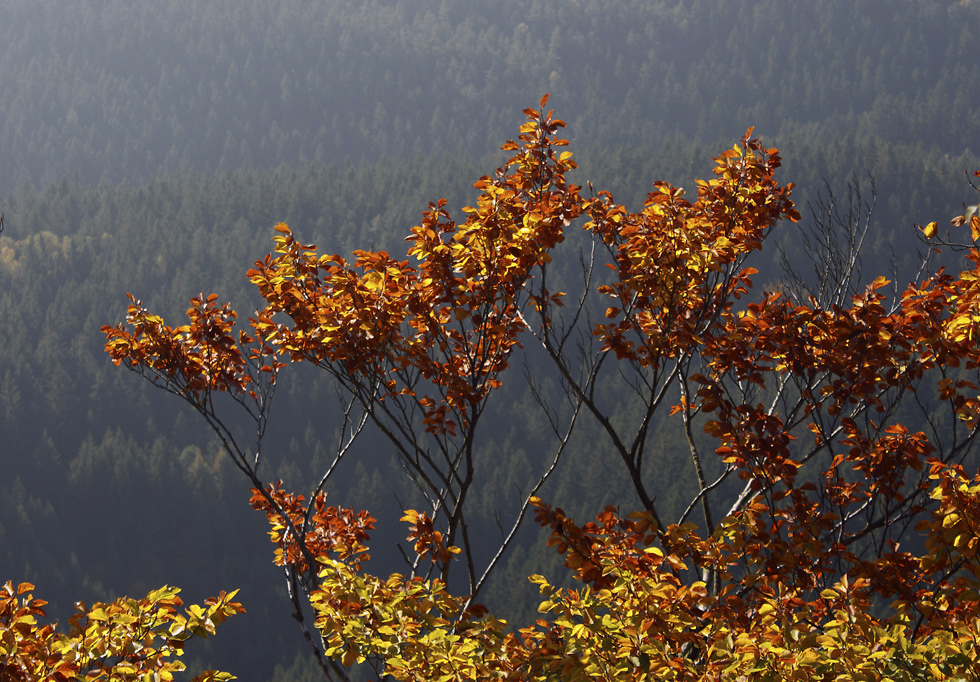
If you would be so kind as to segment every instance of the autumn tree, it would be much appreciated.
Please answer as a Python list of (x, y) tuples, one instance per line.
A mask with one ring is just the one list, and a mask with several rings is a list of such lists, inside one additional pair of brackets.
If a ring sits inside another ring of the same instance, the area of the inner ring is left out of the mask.
[[(194, 637), (206, 637), (215, 633), (215, 628), (229, 617), (244, 610), (239, 603), (232, 601), (235, 592), (207, 600), (204, 606), (194, 604), (179, 612), (183, 603), (176, 588), (166, 587), (151, 591), (142, 599), (121, 598), (111, 603), (96, 603), (90, 608), (78, 601), (66, 628), (59, 629), (56, 624), (39, 622), (45, 615), (46, 602), (34, 596), (35, 586), (27, 582), (15, 586), (9, 580), (0, 590), (0, 680), (7, 682), (67, 682), (77, 680), (116, 682), (154, 680), (174, 680), (174, 674), (185, 670), (181, 657), (185, 641)], [(192, 678), (197, 682), (207, 682), (236, 679), (228, 673), (210, 670)]]
[[(267, 304), (239, 331), (236, 313), (214, 295), (192, 299), (188, 322), (172, 328), (133, 297), (125, 325), (104, 328), (111, 358), (183, 399), (206, 420), (251, 486), (251, 505), (266, 514), (297, 618), (327, 677), (347, 680), (346, 667), (367, 662), (377, 675), (403, 680), (522, 679), (759, 679), (975, 677), (980, 617), (978, 542), (980, 476), (971, 457), (980, 412), (977, 377), (980, 318), (980, 254), (972, 244), (938, 239), (934, 223), (922, 229), (923, 246), (963, 248), (967, 261), (958, 276), (929, 268), (903, 288), (881, 276), (859, 285), (856, 265), (868, 221), (844, 219), (842, 239), (831, 238), (834, 219), (812, 231), (817, 280), (799, 277), (755, 295), (749, 259), (773, 233), (799, 220), (789, 186), (776, 182), (779, 154), (748, 134), (715, 159), (714, 178), (697, 183), (696, 197), (660, 181), (637, 213), (615, 203), (611, 193), (570, 183), (575, 164), (545, 99), (527, 118), (504, 166), (475, 183), (481, 196), (458, 225), (441, 202), (432, 203), (409, 234), (406, 259), (381, 251), (355, 251), (352, 261), (299, 242), (287, 226), (278, 225), (274, 251), (247, 272)], [(474, 549), (471, 494), (486, 478), (473, 449), (486, 435), (480, 422), (504, 382), (521, 376), (512, 367), (522, 346), (539, 348), (560, 378), (560, 394), (546, 394), (528, 377), (554, 435), (554, 447), (526, 489), (489, 561)], [(344, 436), (317, 487), (302, 496), (262, 477), (263, 443), (277, 380), (295, 362), (311, 363), (331, 376), (342, 391)], [(367, 541), (375, 520), (366, 513), (327, 505), (323, 486), (369, 427), (381, 434), (428, 506), (403, 513), (415, 551), (402, 573), (376, 577), (367, 570)], [(542, 617), (536, 623), (508, 625), (479, 605), (479, 595), (524, 518), (532, 513), (580, 586), (560, 589), (538, 575)], [(583, 525), (537, 496), (586, 418), (594, 424), (635, 490), (635, 509), (609, 508)], [(665, 417), (678, 424), (699, 489), (679, 518), (667, 518), (657, 502), (659, 478), (650, 468), (650, 432)], [(581, 255), (582, 290), (572, 296), (554, 288), (554, 258), (569, 259), (566, 231), (575, 228), (590, 239)], [(238, 431), (225, 409), (234, 406), (251, 420), (251, 432)], [(954, 221), (979, 237), (980, 218), (972, 214)], [(304, 601), (316, 616), (304, 619)]]

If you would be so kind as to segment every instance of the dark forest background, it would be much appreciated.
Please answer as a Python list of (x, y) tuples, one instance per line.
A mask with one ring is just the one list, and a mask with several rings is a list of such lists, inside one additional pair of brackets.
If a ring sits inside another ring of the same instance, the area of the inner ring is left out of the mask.
[[(686, 0), (153, 0), (103, 1), (6, 0), (0, 14), (0, 203), (5, 229), (0, 238), (0, 580), (32, 581), (62, 618), (74, 599), (109, 599), (175, 583), (193, 600), (239, 586), (248, 614), (231, 621), (190, 660), (256, 680), (302, 679), (311, 674), (280, 590), (262, 517), (248, 509), (246, 485), (189, 410), (106, 360), (100, 327), (123, 319), (127, 290), (176, 323), (190, 295), (215, 291), (246, 313), (258, 304), (243, 273), (272, 248), (272, 225), (284, 220), (301, 239), (332, 253), (382, 247), (396, 254), (427, 203), (445, 196), (456, 210), (474, 200), (473, 182), (505, 160), (499, 149), (545, 92), (566, 129), (580, 167), (575, 181), (609, 191), (635, 211), (656, 179), (686, 187), (710, 173), (711, 159), (751, 127), (784, 154), (781, 180), (794, 183), (800, 205), (834, 196), (846, 203), (848, 182), (859, 182), (864, 201), (878, 194), (864, 272), (907, 275), (921, 247), (912, 224), (949, 219), (977, 200), (964, 173), (980, 167), (980, 3), (975, 0)], [(279, 390), (268, 476), (300, 490), (324, 469), (337, 431), (333, 390), (315, 375), (294, 367)], [(486, 432), (484, 455), (497, 463), (479, 501), (491, 526), (495, 509), (512, 504), (525, 471), (535, 466), (545, 426), (518, 381)], [(379, 519), (378, 547), (400, 539), (399, 511), (412, 497), (381, 441), (367, 439), (332, 484), (332, 502), (367, 509)], [(582, 443), (542, 494), (580, 519), (608, 504), (631, 506), (631, 489), (583, 430)], [(502, 615), (526, 619), (537, 606), (524, 576), (552, 571), (558, 562), (529, 526), (486, 597)], [(652, 437), (666, 490), (659, 502), (677, 515), (692, 491), (693, 479), (678, 460), (675, 433), (666, 422)], [(780, 226), (757, 264), (761, 284), (779, 281), (778, 244), (798, 269), (807, 266), (794, 226)], [(397, 561), (380, 554), (375, 571), (397, 570)]]

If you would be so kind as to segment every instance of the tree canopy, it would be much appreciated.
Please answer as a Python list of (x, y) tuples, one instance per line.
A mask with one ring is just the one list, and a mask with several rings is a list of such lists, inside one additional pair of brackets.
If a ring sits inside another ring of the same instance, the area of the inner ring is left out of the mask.
[[(728, 678), (955, 678), (976, 674), (978, 597), (977, 522), (980, 479), (972, 453), (980, 412), (977, 391), (980, 255), (971, 242), (929, 223), (920, 230), (923, 245), (964, 250), (966, 267), (955, 276), (923, 260), (921, 276), (903, 289), (880, 276), (864, 284), (853, 276), (867, 224), (817, 224), (816, 280), (791, 272), (778, 287), (752, 294), (755, 269), (747, 261), (780, 225), (800, 219), (791, 199), (792, 186), (775, 180), (781, 156), (748, 133), (714, 160), (714, 179), (699, 181), (693, 202), (677, 187), (658, 181), (640, 212), (630, 212), (605, 191), (577, 186), (566, 177), (577, 167), (545, 98), (528, 116), (505, 164), (476, 183), (479, 198), (458, 224), (437, 201), (408, 236), (407, 260), (382, 251), (356, 250), (352, 259), (318, 252), (280, 224), (274, 250), (247, 272), (266, 304), (236, 332), (237, 313), (213, 295), (192, 298), (187, 323), (171, 327), (132, 297), (126, 324), (103, 327), (110, 357), (188, 403), (208, 424), (251, 487), (251, 505), (266, 514), (297, 620), (328, 678), (348, 679), (347, 667), (366, 663), (375, 675), (402, 680)], [(481, 418), (526, 348), (547, 361), (548, 371), (526, 361), (524, 375), (552, 432), (552, 443), (523, 482), (517, 506), (495, 511), (502, 531), (489, 553), (472, 536), (471, 489), (487, 483), (490, 463), (476, 456)], [(311, 492), (300, 496), (263, 477), (264, 437), (276, 388), (294, 362), (312, 364), (334, 379), (345, 424), (332, 462)], [(352, 455), (366, 430), (376, 429), (426, 505), (403, 512), (412, 548), (402, 572), (372, 575), (366, 543), (376, 521), (366, 513), (327, 505), (324, 491), (337, 462)], [(588, 420), (627, 473), (638, 503), (635, 511), (610, 507), (582, 525), (537, 494), (581, 429)], [(479, 593), (527, 513), (533, 512), (576, 584), (564, 588), (537, 574), (541, 619), (511, 626), (479, 604)], [(683, 436), (682, 453), (699, 484), (680, 517), (666, 519), (657, 496), (667, 481), (646, 466), (653, 417), (669, 411)], [(578, 258), (577, 279), (554, 283), (559, 258)], [(980, 216), (955, 217), (952, 226), (980, 237)], [(572, 239), (570, 226), (582, 227), (586, 241)], [(543, 391), (546, 371), (558, 378)]]

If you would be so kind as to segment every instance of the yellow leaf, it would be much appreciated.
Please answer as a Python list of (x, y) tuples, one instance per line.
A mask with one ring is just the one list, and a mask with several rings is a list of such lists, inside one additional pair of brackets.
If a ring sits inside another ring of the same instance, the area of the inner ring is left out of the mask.
[(938, 226), (935, 221), (929, 223), (925, 226), (920, 228), (926, 238), (930, 239), (936, 236)]
[(377, 272), (370, 272), (364, 276), (363, 280), (366, 288), (371, 291), (375, 291), (383, 287), (383, 276)]
[(971, 237), (974, 242), (980, 240), (980, 216), (975, 214), (970, 218)]

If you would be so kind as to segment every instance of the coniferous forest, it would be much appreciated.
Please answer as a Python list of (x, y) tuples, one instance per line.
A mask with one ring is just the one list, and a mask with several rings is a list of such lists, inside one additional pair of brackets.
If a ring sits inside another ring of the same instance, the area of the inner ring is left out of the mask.
[[(270, 250), (277, 222), (329, 254), (381, 248), (404, 258), (404, 238), (430, 202), (444, 197), (454, 217), (477, 196), (472, 184), (505, 160), (500, 145), (516, 137), (523, 111), (547, 93), (579, 165), (573, 181), (610, 189), (618, 202), (638, 210), (656, 179), (687, 187), (711, 172), (711, 158), (735, 143), (749, 127), (782, 154), (781, 182), (792, 182), (804, 226), (826, 202), (875, 204), (862, 269), (909, 280), (917, 260), (914, 224), (951, 218), (976, 201), (966, 174), (980, 168), (980, 3), (975, 0), (734, 0), (315, 0), (164, 0), (125, 2), (6, 0), (0, 23), (0, 459), (0, 580), (31, 581), (62, 617), (75, 599), (106, 600), (168, 584), (182, 587), (189, 600), (238, 587), (247, 612), (188, 655), (249, 680), (316, 679), (284, 599), (262, 516), (249, 508), (247, 488), (217, 442), (187, 408), (108, 361), (100, 328), (124, 318), (129, 292), (169, 319), (182, 315), (191, 296), (216, 292), (240, 311), (254, 311), (260, 299), (244, 273)], [(334, 388), (318, 374), (299, 366), (278, 396), (265, 466), (296, 489), (309, 484), (327, 465), (340, 429)], [(520, 497), (521, 472), (533, 466), (549, 426), (517, 383), (491, 421), (479, 456), (495, 461), (493, 478), (476, 493), (492, 534), (495, 508)], [(379, 521), (374, 544), (393, 546), (405, 534), (397, 519), (414, 498), (384, 440), (369, 433), (330, 483), (331, 503), (369, 509)], [(609, 504), (630, 507), (634, 490), (601, 448), (592, 449), (586, 424), (566, 463), (539, 495), (562, 500), (568, 514), (586, 518)], [(552, 574), (561, 561), (530, 522), (483, 596), (496, 612), (529, 620), (538, 606), (529, 573)], [(697, 483), (674, 457), (683, 435), (659, 422), (649, 438), (658, 476), (675, 482), (660, 506), (677, 517)], [(781, 260), (803, 272), (809, 265), (794, 225), (785, 225), (755, 259), (763, 284), (778, 285)], [(395, 571), (401, 557), (377, 552), (374, 560)]]

